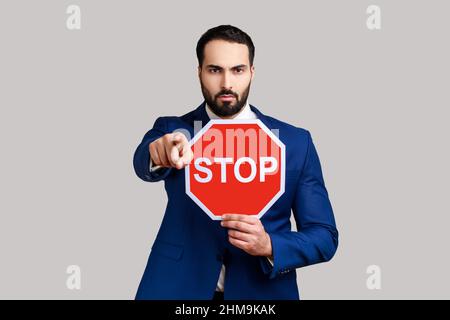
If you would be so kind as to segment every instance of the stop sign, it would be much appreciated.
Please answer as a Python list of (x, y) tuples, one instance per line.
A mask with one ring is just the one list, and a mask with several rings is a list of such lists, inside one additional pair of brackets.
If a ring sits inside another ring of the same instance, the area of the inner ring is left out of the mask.
[(284, 192), (285, 180), (285, 147), (275, 134), (266, 127), (259, 119), (253, 120), (232, 120), (218, 119), (209, 121), (207, 125), (198, 132), (190, 142), (194, 157), (192, 161), (185, 169), (186, 194), (214, 220), (221, 220), (222, 214), (233, 213), (251, 215), (260, 218)]

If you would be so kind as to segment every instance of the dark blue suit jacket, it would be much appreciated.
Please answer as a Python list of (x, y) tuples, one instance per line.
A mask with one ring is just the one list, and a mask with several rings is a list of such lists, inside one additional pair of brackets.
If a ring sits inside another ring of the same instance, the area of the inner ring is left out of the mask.
[[(155, 182), (163, 180), (168, 197), (168, 201), (164, 217), (154, 243), (136, 295), (136, 299), (212, 299), (223, 262), (226, 266), (224, 293), (225, 299), (300, 299), (296, 279), (296, 268), (302, 267), (330, 260), (338, 247), (338, 234), (332, 209), (324, 183), (319, 159), (310, 134), (307, 130), (295, 127), (263, 114), (255, 106), (250, 106), (252, 110), (269, 129), (279, 129), (279, 137), (286, 147), (286, 179), (285, 192), (263, 216), (261, 220), (272, 241), (274, 264), (273, 268), (265, 257), (252, 256), (228, 243), (227, 229), (220, 226), (220, 221), (214, 221), (185, 194), (185, 169), (164, 168), (153, 172), (149, 172), (149, 144), (165, 134), (181, 128), (188, 130), (194, 137), (194, 121), (202, 121), (203, 127), (209, 121), (204, 101), (198, 108), (180, 117), (159, 117), (151, 130), (147, 132), (134, 154), (134, 168), (137, 175), (144, 181)], [(294, 215), (298, 231), (291, 231), (291, 211)]]

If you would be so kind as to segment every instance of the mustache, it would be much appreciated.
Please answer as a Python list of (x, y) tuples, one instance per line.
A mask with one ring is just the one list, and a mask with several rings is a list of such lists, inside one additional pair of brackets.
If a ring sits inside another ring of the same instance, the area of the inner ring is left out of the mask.
[(235, 92), (227, 90), (224, 90), (220, 92), (216, 95), (216, 98), (220, 97), (222, 95), (233, 95), (237, 100), (238, 96)]

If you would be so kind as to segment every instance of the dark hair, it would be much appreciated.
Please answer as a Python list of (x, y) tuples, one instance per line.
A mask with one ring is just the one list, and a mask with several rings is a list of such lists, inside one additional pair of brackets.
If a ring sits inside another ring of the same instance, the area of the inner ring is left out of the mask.
[(238, 43), (247, 45), (249, 53), (250, 66), (254, 65), (253, 64), (254, 56), (255, 52), (255, 48), (251, 39), (248, 34), (236, 27), (229, 25), (221, 25), (210, 29), (204, 33), (198, 41), (197, 45), (196, 50), (199, 66), (201, 66), (203, 62), (204, 58), (204, 49), (207, 43), (213, 40), (224, 40), (230, 42)]

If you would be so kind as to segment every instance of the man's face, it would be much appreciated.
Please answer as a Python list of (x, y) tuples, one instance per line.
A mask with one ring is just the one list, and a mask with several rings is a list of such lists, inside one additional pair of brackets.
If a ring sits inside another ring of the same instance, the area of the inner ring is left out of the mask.
[(204, 52), (204, 58), (202, 66), (198, 67), (199, 78), (203, 95), (207, 103), (214, 113), (224, 118), (230, 118), (238, 113), (246, 103), (254, 73), (254, 66), (250, 67), (249, 54), (248, 48), (245, 44), (233, 43), (222, 40), (212, 40), (205, 45)]

